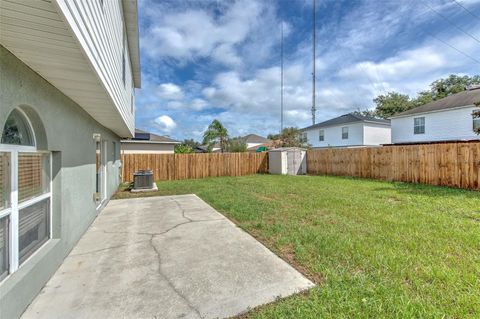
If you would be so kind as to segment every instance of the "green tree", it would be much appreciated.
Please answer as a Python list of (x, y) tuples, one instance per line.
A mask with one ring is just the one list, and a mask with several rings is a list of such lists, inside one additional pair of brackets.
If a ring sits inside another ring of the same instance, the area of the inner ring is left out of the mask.
[(284, 128), (280, 134), (268, 134), (268, 138), (273, 140), (275, 145), (281, 147), (298, 147), (307, 148), (311, 146), (308, 144), (303, 132), (301, 132), (298, 128), (294, 127), (288, 127)]
[(434, 98), (430, 91), (422, 91), (420, 92), (419, 92), (416, 98), (412, 101), (415, 106), (415, 107), (423, 105), (431, 102), (434, 101)]
[(451, 74), (446, 78), (439, 79), (431, 83), (429, 91), (432, 97), (432, 100), (437, 100), (446, 97), (446, 96), (464, 91), (466, 87), (473, 85), (480, 84), (480, 76), (476, 75), (471, 77), (466, 75), (462, 76), (455, 75)]
[[(479, 119), (480, 121), (480, 110), (476, 110), (474, 111), (473, 111), (472, 115), (474, 119)], [(475, 127), (474, 130), (476, 134), (480, 135), (480, 125), (479, 125)], [(475, 103), (475, 106), (480, 108), (480, 101), (479, 101)]]
[(199, 146), (201, 146), (199, 145), (201, 144), (193, 139), (184, 139), (184, 142), (183, 140), (182, 144), (190, 146), (193, 150), (194, 149)]
[(174, 152), (177, 154), (187, 154), (192, 153), (194, 152), (192, 147), (186, 144), (182, 143), (181, 144), (177, 144), (174, 149)]
[(229, 152), (246, 152), (247, 150), (247, 145), (244, 139), (239, 137), (235, 137), (237, 138), (233, 138), (228, 141), (227, 150)]
[(203, 136), (203, 144), (208, 145), (209, 152), (211, 151), (215, 143), (219, 143), (221, 151), (222, 153), (226, 150), (228, 138), (228, 131), (219, 121), (215, 119), (208, 127)]
[(373, 100), (376, 106), (375, 113), (378, 116), (382, 118), (388, 118), (396, 114), (406, 111), (415, 107), (415, 104), (413, 103), (408, 95), (395, 92), (390, 92), (385, 95), (379, 95)]

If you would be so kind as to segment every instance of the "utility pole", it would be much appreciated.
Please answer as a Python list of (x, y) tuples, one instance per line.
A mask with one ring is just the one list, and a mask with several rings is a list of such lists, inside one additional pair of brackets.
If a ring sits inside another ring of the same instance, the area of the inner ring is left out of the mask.
[(312, 29), (313, 27), (312, 33), (313, 37), (313, 62), (312, 83), (312, 106), (311, 110), (312, 116), (312, 124), (314, 125), (316, 122), (315, 115), (316, 117), (316, 62), (316, 0), (313, 0), (313, 18)]
[(284, 39), (283, 20), (281, 23), (281, 128), (280, 135), (283, 131), (284, 125)]

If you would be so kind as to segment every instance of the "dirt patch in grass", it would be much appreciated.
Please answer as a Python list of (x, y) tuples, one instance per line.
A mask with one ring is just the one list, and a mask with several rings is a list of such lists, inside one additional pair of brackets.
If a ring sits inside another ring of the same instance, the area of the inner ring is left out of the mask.
[(325, 282), (325, 278), (318, 272), (311, 271), (308, 267), (303, 266), (296, 258), (295, 250), (293, 245), (289, 244), (280, 248), (281, 257), (288, 263), (300, 272), (306, 277), (317, 285)]

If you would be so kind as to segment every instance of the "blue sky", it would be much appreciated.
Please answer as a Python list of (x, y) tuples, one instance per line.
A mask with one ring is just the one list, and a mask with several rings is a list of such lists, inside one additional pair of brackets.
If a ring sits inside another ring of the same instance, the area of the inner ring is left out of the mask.
[[(168, 135), (178, 139), (193, 138), (200, 141), (204, 130), (213, 119), (219, 119), (227, 128), (232, 137), (252, 133), (263, 135), (278, 132), (280, 127), (280, 25), (284, 25), (285, 39), (284, 76), (285, 82), (285, 125), (301, 127), (310, 125), (312, 52), (311, 38), (312, 12), (311, 0), (159, 0), (155, 1), (139, 1), (139, 12), (142, 78), (142, 87), (136, 94), (136, 127), (163, 135)], [(480, 74), (480, 51), (480, 0), (429, 0), (425, 1), (407, 0), (391, 1), (369, 0), (317, 0), (317, 51), (316, 60), (317, 82), (316, 88), (317, 122), (355, 110), (371, 108), (375, 96), (394, 90), (412, 95), (425, 88), (434, 80), (452, 73), (461, 74)]]

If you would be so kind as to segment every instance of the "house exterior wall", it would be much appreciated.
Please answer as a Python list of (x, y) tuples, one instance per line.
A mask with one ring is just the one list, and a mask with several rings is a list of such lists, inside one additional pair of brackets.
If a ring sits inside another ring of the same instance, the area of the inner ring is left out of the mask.
[(368, 146), (372, 146), (384, 144), (391, 144), (391, 126), (380, 125), (369, 123), (365, 123), (364, 128), (364, 145)]
[(143, 143), (125, 143), (121, 142), (121, 150), (122, 154), (173, 154), (174, 150), (175, 144)]
[[(94, 134), (101, 134), (101, 139), (107, 141), (107, 199), (115, 192), (119, 183), (120, 165), (120, 140), (118, 136), (101, 125), (74, 102), (49, 83), (0, 45), (0, 127), (3, 128), (6, 118), (15, 107), (27, 108), (29, 114), (34, 115), (43, 126), (45, 140), (39, 144), (41, 149), (52, 151), (52, 238), (44, 246), (37, 251), (15, 272), (7, 277), (0, 285), (0, 318), (17, 318), (39, 292), (97, 215), (97, 204), (93, 198), (96, 187), (96, 160)], [(115, 141), (117, 147), (113, 147)]]
[[(314, 147), (339, 147), (354, 146), (363, 145), (363, 133), (364, 135), (363, 123), (349, 123), (344, 125), (338, 126), (334, 126), (321, 128), (317, 128), (306, 131), (307, 135), (307, 139), (308, 143)], [(348, 139), (342, 139), (342, 127), (349, 127), (349, 134)], [(325, 138), (323, 142), (319, 141), (319, 130), (324, 130)]]
[(246, 143), (247, 145), (247, 149), (254, 147), (260, 146), (264, 144), (262, 143)]
[[(462, 140), (480, 139), (473, 131), (473, 125), (472, 112), (476, 107), (468, 107), (429, 113), (412, 115), (407, 117), (392, 118), (391, 122), (392, 126), (392, 143), (426, 142), (427, 141)], [(414, 118), (425, 117), (425, 134), (414, 134)]]
[[(58, 6), (83, 49), (93, 68), (98, 75), (101, 82), (113, 101), (122, 117), (127, 124), (133, 134), (135, 124), (134, 95), (132, 69), (124, 16), (122, 1), (91, 1), (69, 0), (56, 0)], [(125, 58), (125, 84), (123, 80), (123, 58)]]

